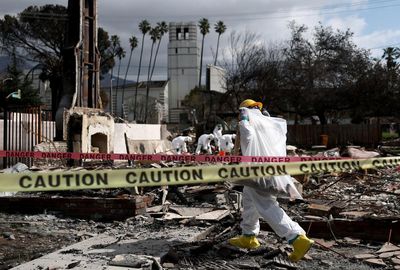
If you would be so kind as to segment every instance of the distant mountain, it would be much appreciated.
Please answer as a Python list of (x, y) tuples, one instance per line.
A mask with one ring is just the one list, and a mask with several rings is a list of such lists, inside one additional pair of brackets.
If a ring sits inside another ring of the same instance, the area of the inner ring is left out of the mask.
[[(102, 74), (103, 78), (100, 82), (100, 86), (101, 88), (110, 87), (111, 76), (108, 73), (103, 75)], [(113, 87), (116, 87), (117, 81), (117, 76), (113, 76)], [(120, 76), (119, 81), (119, 87), (120, 87), (124, 84), (124, 80), (123, 76), (122, 79)], [(135, 81), (129, 80), (127, 78), (126, 83), (126, 84), (130, 84), (135, 83)]]
[(0, 56), (0, 73), (2, 73), (6, 71), (8, 66), (10, 62), (10, 58), (7, 56)]
[[(0, 55), (0, 74), (3, 73), (7, 72), (8, 65), (12, 64), (11, 63), (11, 57), (10, 57), (6, 55)], [(109, 75), (108, 73), (103, 75), (103, 79), (100, 82), (100, 86), (101, 88), (106, 87), (110, 87), (110, 73)], [(22, 67), (26, 72), (36, 65), (29, 63), (25, 62), (22, 66), (24, 67)], [(113, 76), (113, 86), (116, 87), (117, 80), (117, 76)], [(122, 86), (124, 82), (124, 78), (123, 77), (121, 78), (120, 76), (119, 81), (119, 86)], [(127, 79), (126, 84), (131, 84), (135, 83), (135, 81)]]
[[(2, 73), (6, 72), (8, 67), (11, 63), (11, 57), (7, 55), (0, 55), (0, 73)], [(35, 65), (27, 62), (22, 63), (22, 62), (18, 65), (21, 69), (25, 70), (29, 70)]]

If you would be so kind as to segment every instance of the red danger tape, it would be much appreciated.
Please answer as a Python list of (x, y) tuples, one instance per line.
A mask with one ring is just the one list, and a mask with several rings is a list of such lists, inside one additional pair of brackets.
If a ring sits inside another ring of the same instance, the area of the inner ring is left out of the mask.
[(246, 162), (259, 163), (282, 162), (295, 162), (308, 161), (331, 160), (337, 160), (348, 159), (350, 158), (334, 157), (320, 157), (312, 156), (314, 157), (304, 156), (297, 157), (281, 156), (227, 156), (205, 155), (178, 155), (156, 154), (141, 154), (91, 153), (63, 152), (49, 152), (27, 151), (0, 151), (0, 157), (19, 158), (57, 159), (93, 160), (130, 160), (134, 161), (169, 162), (173, 161), (176, 162), (216, 162), (239, 163)]

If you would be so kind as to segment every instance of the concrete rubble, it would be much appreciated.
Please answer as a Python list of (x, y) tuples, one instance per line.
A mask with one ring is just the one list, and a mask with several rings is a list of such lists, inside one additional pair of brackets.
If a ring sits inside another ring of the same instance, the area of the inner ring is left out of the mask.
[[(298, 177), (297, 187), (303, 193), (304, 201), (279, 200), (286, 212), (302, 226), (316, 242), (304, 260), (294, 264), (287, 260), (292, 247), (280, 239), (272, 232), (266, 223), (262, 223), (262, 232), (259, 237), (263, 247), (254, 251), (238, 249), (227, 244), (227, 239), (240, 233), (239, 229), (241, 200), (241, 187), (226, 183), (192, 186), (158, 187), (137, 190), (125, 189), (68, 191), (58, 192), (5, 194), (0, 199), (0, 269), (206, 269), (400, 269), (400, 172), (395, 169), (381, 169), (370, 171), (353, 171), (345, 173), (328, 173)], [(150, 163), (146, 162), (104, 163), (89, 162), (73, 170), (165, 167), (188, 166), (180, 162)], [(346, 154), (370, 155), (369, 151), (358, 150), (342, 151), (338, 149), (309, 153), (309, 155), (330, 156), (342, 156)], [(49, 167), (42, 163), (38, 166), (27, 168), (19, 164), (8, 171), (30, 170), (66, 170), (51, 163)], [(290, 148), (293, 155), (306, 155), (296, 148)]]

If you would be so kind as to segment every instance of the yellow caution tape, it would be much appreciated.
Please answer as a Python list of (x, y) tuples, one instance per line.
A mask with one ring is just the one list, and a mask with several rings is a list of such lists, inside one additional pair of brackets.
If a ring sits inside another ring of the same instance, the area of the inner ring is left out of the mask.
[(215, 182), (243, 180), (271, 176), (309, 174), (331, 172), (343, 172), (355, 170), (374, 168), (398, 167), (400, 164), (400, 157), (384, 157), (386, 158), (318, 161), (300, 162), (274, 163), (203, 166), (152, 169), (135, 169), (84, 171), (68, 171), (44, 173), (6, 173), (0, 174), (0, 191), (44, 191), (88, 189), (133, 187), (158, 186), (162, 185), (199, 184)]

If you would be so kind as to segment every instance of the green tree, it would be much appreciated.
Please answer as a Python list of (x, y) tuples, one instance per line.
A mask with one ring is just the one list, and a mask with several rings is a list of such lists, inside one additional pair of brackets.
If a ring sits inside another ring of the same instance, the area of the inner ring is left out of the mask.
[(397, 80), (397, 76), (399, 64), (397, 62), (400, 57), (400, 48), (389, 47), (384, 49), (384, 52), (381, 59), (385, 59), (386, 63), (386, 67), (387, 73), (386, 78), (387, 76), (387, 82), (386, 91), (389, 92), (395, 87), (395, 83)]
[(152, 41), (148, 70), (147, 80), (146, 87), (146, 93), (145, 106), (145, 110), (144, 123), (147, 123), (148, 110), (149, 96), (150, 83), (151, 83), (150, 79), (151, 73), (151, 67), (153, 52), (154, 46), (158, 39), (160, 39), (160, 30), (157, 26), (153, 28), (152, 28), (149, 33)]
[[(68, 16), (66, 7), (59, 5), (45, 5), (41, 6), (31, 6), (25, 9), (16, 16), (6, 15), (0, 21), (0, 45), (2, 51), (11, 55), (15, 48), (19, 58), (33, 63), (41, 68), (40, 79), (49, 81), (52, 94), (52, 108), (54, 115), (57, 110), (61, 96), (63, 95), (63, 85), (62, 81), (63, 71), (63, 49), (65, 45), (65, 32)], [(103, 43), (105, 39), (101, 38), (99, 41), (99, 50), (101, 54), (109, 47)], [(100, 37), (105, 37), (106, 32), (103, 30), (98, 32)], [(101, 66), (103, 72), (112, 65)], [(102, 64), (104, 59), (102, 57)]]
[(124, 104), (124, 95), (126, 83), (126, 81), (131, 62), (132, 56), (134, 50), (137, 46), (138, 45), (138, 41), (136, 37), (135, 36), (131, 36), (129, 40), (130, 46), (130, 52), (127, 66), (124, 78), (123, 88), (122, 93), (122, 100)]
[(40, 63), (42, 68), (40, 78), (49, 81), (52, 92), (52, 108), (54, 115), (57, 108), (63, 90), (62, 85), (62, 49), (64, 45), (64, 33), (67, 10), (64, 6), (56, 5), (45, 5), (43, 6), (31, 6), (25, 9), (16, 16), (6, 15), (0, 21), (1, 48), (5, 52), (11, 55), (15, 50), (22, 59), (36, 63)]
[(223, 21), (218, 21), (214, 26), (216, 33), (218, 33), (217, 45), (215, 58), (214, 63), (215, 66), (217, 63), (219, 49), (220, 37), (226, 30), (227, 28)]
[(136, 110), (137, 104), (137, 98), (138, 88), (140, 76), (142, 60), (143, 52), (144, 45), (145, 35), (150, 31), (151, 27), (150, 23), (146, 20), (144, 20), (139, 23), (139, 30), (140, 30), (142, 34), (142, 38), (141, 51), (139, 61), (139, 65), (136, 83), (135, 95), (134, 100), (134, 120), (136, 120), (137, 116), (137, 108)]
[(331, 27), (325, 27), (321, 25), (315, 27), (312, 40), (308, 40), (305, 36), (308, 28), (303, 25), (296, 25), (293, 21), (290, 25), (292, 33), (291, 38), (284, 50), (285, 64), (284, 68), (285, 72), (284, 81), (287, 92), (283, 97), (287, 105), (286, 110), (291, 111), (300, 116), (309, 116), (316, 115), (319, 117), (321, 124), (327, 123), (327, 115), (333, 112), (344, 111), (349, 109), (351, 105), (348, 98), (349, 91), (365, 72), (368, 68), (369, 62), (369, 52), (356, 46), (352, 40), (353, 34), (350, 30), (342, 31), (338, 30), (334, 31)]
[(210, 26), (208, 19), (204, 18), (203, 18), (199, 20), (199, 24), (198, 25), (200, 29), (200, 31), (202, 35), (201, 56), (200, 54), (200, 68), (199, 81), (198, 86), (201, 87), (202, 70), (203, 60), (204, 43), (205, 37), (205, 36), (208, 32), (209, 34)]
[[(32, 82), (29, 78), (29, 76), (25, 76), (22, 71), (23, 62), (17, 60), (15, 53), (11, 57), (12, 60), (10, 65), (8, 66), (6, 75), (4, 80), (4, 77), (1, 82), (2, 83), (0, 91), (1, 98), (0, 99), (0, 107), (12, 106), (16, 105), (21, 106), (32, 106), (41, 105), (41, 103), (39, 95), (38, 90), (33, 88)], [(21, 99), (11, 97), (11, 93), (18, 92), (16, 91), (21, 91)]]
[(384, 54), (383, 52), (382, 58), (386, 60), (386, 63), (387, 69), (394, 69), (398, 68), (398, 63), (396, 62), (400, 57), (400, 49), (398, 48), (392, 47), (388, 47), (384, 49)]
[(115, 61), (113, 56), (110, 50), (109, 49), (111, 45), (111, 41), (108, 33), (104, 29), (100, 27), (99, 29), (98, 27), (98, 47), (100, 55), (100, 75), (103, 79), (103, 75), (108, 73), (115, 64)]

